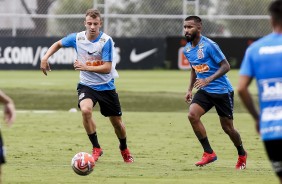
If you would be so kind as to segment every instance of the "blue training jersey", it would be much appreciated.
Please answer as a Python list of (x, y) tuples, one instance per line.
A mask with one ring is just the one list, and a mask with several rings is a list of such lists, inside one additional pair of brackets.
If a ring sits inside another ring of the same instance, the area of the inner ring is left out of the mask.
[(260, 114), (260, 133), (263, 140), (271, 140), (282, 139), (282, 34), (272, 33), (258, 40), (251, 45), (249, 47), (246, 51), (240, 70), (240, 75), (243, 75), (256, 78), (257, 85), (258, 89), (259, 100)]
[[(219, 47), (215, 42), (204, 36), (201, 36), (200, 40), (197, 46), (193, 47), (191, 42), (188, 42), (185, 47), (183, 51), (191, 66), (195, 70), (197, 77), (197, 78), (202, 79), (206, 78), (212, 75), (220, 68), (220, 64), (219, 63), (225, 59), (226, 59), (224, 55)], [(231, 92), (233, 89), (227, 75), (224, 75), (212, 81), (206, 86), (202, 88), (204, 90), (210, 93), (222, 94)]]
[[(94, 47), (98, 47), (103, 44), (98, 43), (105, 40), (104, 38), (100, 38), (102, 37), (104, 33), (100, 32), (98, 37), (94, 40), (90, 42), (90, 41), (86, 40), (85, 32), (81, 32), (79, 33), (74, 33), (70, 34), (62, 39), (62, 43), (63, 47), (73, 47), (76, 51), (78, 56), (78, 60), (81, 61), (85, 58), (85, 60), (89, 60), (93, 59), (93, 62), (95, 59), (100, 60), (104, 62), (112, 62), (113, 58), (113, 46), (112, 39), (108, 39), (101, 50), (96, 51)], [(89, 87), (95, 90), (102, 91), (115, 89), (114, 80), (111, 76), (111, 74), (101, 74), (93, 72), (84, 71), (80, 71), (80, 83)], [(89, 51), (84, 54), (82, 49), (79, 48), (81, 47), (87, 50), (94, 50), (90, 52)], [(94, 52), (97, 56), (93, 55)], [(93, 45), (96, 43), (97, 43), (99, 44)], [(95, 58), (95, 57), (99, 57), (99, 58)]]

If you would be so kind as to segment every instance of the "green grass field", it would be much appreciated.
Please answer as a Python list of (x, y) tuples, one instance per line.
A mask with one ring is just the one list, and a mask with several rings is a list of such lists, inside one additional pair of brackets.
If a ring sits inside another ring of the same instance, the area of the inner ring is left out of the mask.
[[(99, 139), (105, 153), (97, 162), (93, 173), (88, 176), (77, 176), (70, 167), (71, 158), (78, 152), (82, 151), (91, 152), (91, 147), (82, 125), (80, 112), (72, 113), (67, 111), (77, 106), (76, 87), (79, 72), (71, 71), (57, 71), (53, 70), (46, 78), (40, 71), (0, 71), (0, 88), (14, 98), (18, 110), (16, 123), (9, 129), (2, 123), (2, 134), (7, 148), (7, 163), (3, 167), (3, 183), (8, 184), (20, 183), (33, 184), (44, 183), (48, 184), (59, 183), (63, 184), (74, 183), (103, 183), (128, 184), (142, 183), (151, 184), (160, 183), (222, 184), (233, 183), (248, 184), (252, 183), (261, 184), (279, 183), (271, 168), (259, 137), (254, 130), (254, 123), (240, 103), (235, 92), (235, 126), (241, 134), (248, 156), (247, 169), (242, 171), (236, 171), (234, 167), (237, 160), (236, 150), (229, 138), (224, 133), (220, 126), (217, 115), (213, 110), (203, 117), (211, 144), (218, 156), (217, 161), (203, 168), (194, 167), (194, 163), (201, 157), (202, 149), (193, 132), (187, 118), (188, 107), (183, 100), (189, 79), (189, 71), (120, 71), (120, 77), (116, 82), (123, 110), (123, 119), (127, 127), (128, 139), (128, 145), (135, 158), (135, 163), (131, 164), (123, 163), (118, 147), (118, 142), (108, 119), (100, 115), (98, 105), (94, 110), (94, 117), (97, 122)], [(238, 71), (232, 70), (228, 75), (235, 88), (237, 84)], [(253, 83), (251, 89), (255, 98), (256, 94), (255, 85)], [(41, 112), (34, 110), (56, 110), (54, 111)]]

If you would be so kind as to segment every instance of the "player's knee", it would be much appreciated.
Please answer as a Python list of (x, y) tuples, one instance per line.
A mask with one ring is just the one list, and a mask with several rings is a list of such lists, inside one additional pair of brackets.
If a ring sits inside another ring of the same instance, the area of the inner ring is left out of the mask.
[(198, 121), (199, 120), (199, 116), (195, 113), (191, 112), (188, 113), (188, 118), (190, 122)]
[(234, 132), (234, 128), (233, 128), (229, 126), (222, 126), (223, 131), (227, 134), (229, 135), (230, 134), (233, 132)]
[(125, 128), (124, 124), (120, 121), (116, 121), (118, 122), (112, 123), (112, 124), (114, 128), (120, 130), (121, 129), (125, 129)]
[(84, 117), (89, 116), (91, 116), (92, 112), (92, 109), (90, 108), (85, 107), (87, 108), (83, 107), (81, 107), (81, 112)]

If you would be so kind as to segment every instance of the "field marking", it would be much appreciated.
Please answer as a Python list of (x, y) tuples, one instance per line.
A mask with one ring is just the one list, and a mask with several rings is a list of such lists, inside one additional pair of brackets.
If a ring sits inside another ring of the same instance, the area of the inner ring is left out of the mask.
[(62, 110), (16, 110), (17, 113), (54, 113), (63, 112), (67, 112), (74, 113), (79, 111), (75, 108), (72, 108), (66, 111)]
[(60, 111), (50, 110), (18, 110), (15, 112), (20, 113), (55, 113)]

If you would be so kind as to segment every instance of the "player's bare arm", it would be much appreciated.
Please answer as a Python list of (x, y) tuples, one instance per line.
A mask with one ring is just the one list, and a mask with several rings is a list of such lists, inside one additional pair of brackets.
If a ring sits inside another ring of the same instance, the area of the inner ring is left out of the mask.
[(242, 101), (247, 109), (248, 110), (255, 121), (256, 123), (256, 129), (258, 133), (259, 131), (259, 116), (258, 112), (255, 107), (252, 96), (251, 95), (248, 89), (248, 87), (250, 84), (252, 80), (252, 78), (248, 76), (241, 75), (239, 78), (237, 89), (237, 90)]
[(230, 69), (230, 66), (227, 60), (225, 59), (223, 60), (218, 64), (220, 64), (220, 68), (212, 75), (209, 77), (205, 79), (208, 83), (222, 76), (227, 73)]
[(45, 75), (47, 76), (47, 71), (51, 71), (50, 66), (48, 62), (49, 57), (53, 55), (55, 53), (61, 48), (62, 48), (62, 43), (60, 39), (59, 41), (55, 42), (47, 51), (41, 60), (40, 68)]
[(74, 66), (75, 70), (84, 71), (97, 72), (95, 73), (107, 74), (111, 72), (112, 62), (103, 62), (103, 64), (96, 66), (91, 65), (87, 65), (77, 60), (74, 62)]
[(227, 60), (224, 59), (224, 60), (220, 62), (220, 68), (212, 75), (204, 79), (197, 79), (195, 83), (194, 84), (194, 88), (199, 89), (206, 86), (212, 81), (222, 76), (227, 73), (230, 69), (230, 66)]
[(189, 83), (187, 91), (185, 97), (185, 101), (186, 103), (190, 103), (192, 100), (193, 95), (192, 94), (193, 87), (196, 80), (196, 74), (194, 69), (192, 67), (190, 74), (190, 83)]

